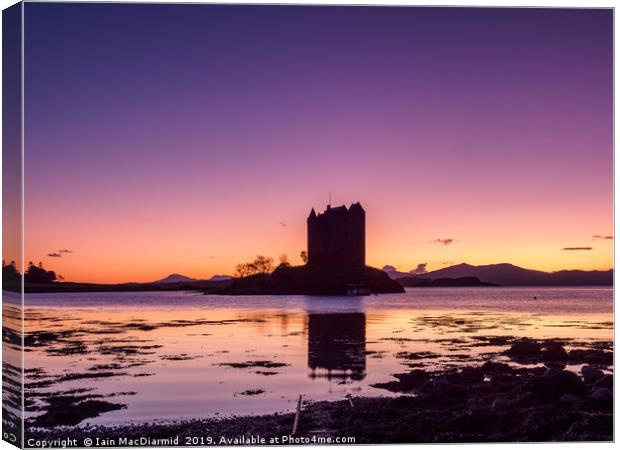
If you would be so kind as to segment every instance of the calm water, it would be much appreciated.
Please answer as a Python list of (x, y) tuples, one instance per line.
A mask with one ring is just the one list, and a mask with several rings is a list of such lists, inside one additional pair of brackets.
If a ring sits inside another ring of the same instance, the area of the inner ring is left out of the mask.
[(370, 386), (393, 379), (389, 375), (420, 367), (430, 370), (474, 363), (488, 359), (505, 360), (499, 353), (507, 348), (489, 343), (486, 337), (507, 336), (566, 339), (567, 350), (613, 339), (613, 291), (609, 288), (433, 288), (411, 290), (404, 294), (351, 298), (327, 298), (296, 296), (258, 297), (250, 296), (234, 297), (206, 296), (194, 293), (133, 293), (27, 294), (26, 303), (26, 380), (30, 399), (29, 418), (43, 413), (45, 394), (85, 389), (108, 400), (127, 405), (124, 409), (108, 412), (82, 423), (117, 424), (131, 421), (176, 420), (236, 414), (260, 414), (293, 409), (299, 393), (309, 400), (340, 400), (348, 394), (369, 396), (392, 395), (387, 391)]

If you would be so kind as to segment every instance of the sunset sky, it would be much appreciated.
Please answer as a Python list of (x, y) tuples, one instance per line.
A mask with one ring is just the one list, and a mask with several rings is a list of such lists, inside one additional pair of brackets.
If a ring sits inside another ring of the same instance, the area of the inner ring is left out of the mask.
[(585, 10), (178, 5), (25, 4), (25, 260), (41, 261), (71, 281), (115, 282), (156, 280), (174, 272), (201, 278), (233, 271), (235, 265), (261, 253), (276, 258), (285, 252), (295, 264), (306, 245), (306, 218), (311, 208), (324, 209), (331, 191), (333, 205), (360, 201), (367, 212), (367, 264), (379, 267), (390, 264), (407, 271), (424, 262), (430, 270), (457, 263), (485, 264), (507, 262), (534, 269), (610, 269), (613, 261), (613, 235), (612, 169), (612, 10)]

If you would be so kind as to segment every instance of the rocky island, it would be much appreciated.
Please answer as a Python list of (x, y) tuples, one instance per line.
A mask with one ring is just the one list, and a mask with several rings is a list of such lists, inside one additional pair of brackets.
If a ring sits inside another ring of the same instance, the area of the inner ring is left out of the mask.
[(279, 267), (270, 274), (258, 274), (236, 279), (228, 286), (213, 293), (225, 295), (341, 295), (357, 295), (387, 293), (401, 293), (405, 291), (400, 283), (392, 279), (382, 270), (366, 266), (360, 267), (345, 268), (336, 271), (307, 265), (305, 266), (285, 266)]

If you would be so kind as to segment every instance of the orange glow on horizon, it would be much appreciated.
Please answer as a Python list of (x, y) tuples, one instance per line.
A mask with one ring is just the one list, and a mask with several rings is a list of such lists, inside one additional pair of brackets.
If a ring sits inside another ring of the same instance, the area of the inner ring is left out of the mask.
[[(241, 208), (234, 214), (213, 218), (178, 207), (172, 214), (155, 217), (148, 214), (126, 215), (122, 220), (103, 215), (76, 216), (74, 227), (67, 226), (67, 221), (51, 216), (46, 225), (47, 233), (26, 232), (26, 261), (43, 262), (46, 268), (54, 270), (68, 281), (101, 283), (148, 282), (176, 273), (199, 279), (207, 279), (214, 275), (233, 274), (235, 265), (250, 260), (259, 254), (273, 257), (276, 265), (281, 254), (286, 254), (291, 264), (301, 264), (300, 252), (306, 249), (306, 209), (299, 208), (283, 219), (283, 224), (269, 218), (279, 217), (274, 207), (265, 206), (264, 211), (250, 211), (257, 218), (249, 228), (240, 217), (247, 212)], [(450, 226), (459, 214), (458, 210), (446, 211), (432, 219), (405, 213), (393, 216), (382, 205), (366, 202), (367, 213), (367, 264), (376, 267), (392, 265), (406, 272), (425, 262), (429, 271), (465, 262), (474, 265), (509, 263), (533, 270), (554, 271), (568, 269), (607, 270), (613, 267), (613, 240), (594, 239), (586, 230), (606, 230), (597, 224), (603, 217), (582, 218), (582, 222), (570, 222), (561, 230), (552, 233), (552, 227), (532, 235), (522, 223), (500, 215), (487, 215), (483, 227), (472, 214), (460, 217), (458, 229)], [(529, 209), (539, 223), (553, 219), (555, 213)], [(593, 247), (590, 251), (562, 251), (568, 245)], [(69, 248), (73, 253), (63, 253), (61, 257), (45, 256), (62, 248)], [(453, 238), (453, 242), (447, 245), (433, 241), (438, 238)], [(208, 229), (201, 225), (210, 220)], [(573, 236), (584, 236), (579, 241)], [(511, 222), (514, 226), (506, 232)]]

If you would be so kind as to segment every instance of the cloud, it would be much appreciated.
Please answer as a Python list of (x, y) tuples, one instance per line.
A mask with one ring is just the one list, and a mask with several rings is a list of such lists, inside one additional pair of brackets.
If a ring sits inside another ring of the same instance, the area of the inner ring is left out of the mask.
[(69, 249), (65, 249), (67, 248), (58, 250), (59, 253), (73, 253), (73, 251)]
[(608, 240), (612, 240), (615, 238), (612, 236), (607, 236), (597, 235), (593, 235), (593, 239), (601, 239)]
[(452, 238), (446, 238), (444, 239), (438, 238), (429, 242), (432, 243), (439, 243), (443, 245), (448, 245), (454, 242), (454, 239)]
[(566, 247), (561, 250), (568, 251), (588, 251), (592, 250), (592, 247)]
[(426, 271), (427, 263), (419, 263), (416, 268), (411, 270), (410, 273), (415, 274), (421, 274), (426, 273)]
[(287, 226), (287, 224), (283, 222), (279, 222), (280, 226), (285, 227)]
[(62, 257), (62, 254), (54, 252), (51, 252), (46, 255), (49, 257), (53, 257), (58, 258)]

